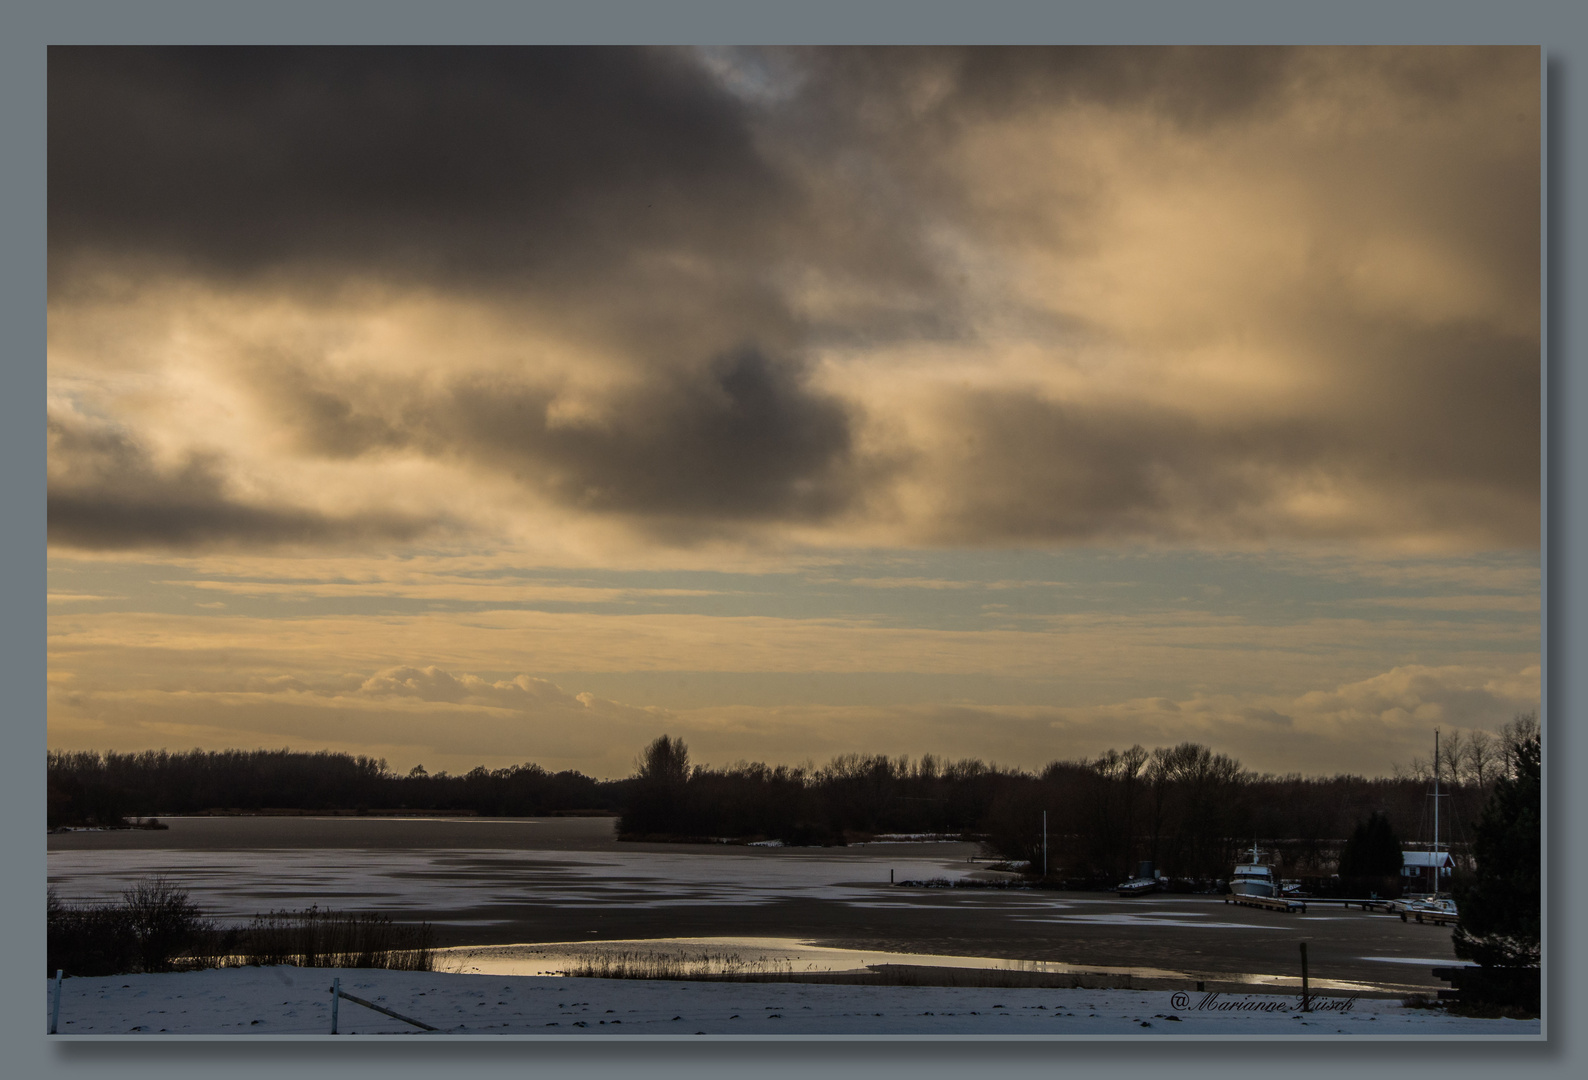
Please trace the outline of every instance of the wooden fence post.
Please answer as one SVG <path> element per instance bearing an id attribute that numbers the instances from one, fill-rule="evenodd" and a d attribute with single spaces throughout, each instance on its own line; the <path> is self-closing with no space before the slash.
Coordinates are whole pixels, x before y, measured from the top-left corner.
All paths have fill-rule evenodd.
<path id="1" fill-rule="evenodd" d="M 1307 942 L 1300 942 L 1300 949 L 1302 984 L 1302 999 L 1301 1008 L 1303 1012 L 1310 1012 L 1310 1003 L 1308 969 Z"/>
<path id="2" fill-rule="evenodd" d="M 52 1035 L 57 1034 L 62 991 L 63 969 L 57 969 L 54 982 L 52 1006 L 48 1033 Z"/>
<path id="3" fill-rule="evenodd" d="M 331 1035 L 338 1035 L 338 1019 L 339 1001 L 341 996 L 340 989 L 340 979 L 335 977 L 331 991 Z"/>

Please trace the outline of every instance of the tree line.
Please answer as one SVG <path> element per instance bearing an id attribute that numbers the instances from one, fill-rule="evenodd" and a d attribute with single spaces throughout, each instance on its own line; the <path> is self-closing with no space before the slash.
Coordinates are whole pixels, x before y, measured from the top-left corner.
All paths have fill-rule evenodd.
<path id="1" fill-rule="evenodd" d="M 723 768 L 691 766 L 683 741 L 663 735 L 642 752 L 618 828 L 634 838 L 751 836 L 794 843 L 835 843 L 852 834 L 975 833 L 1006 859 L 1026 863 L 1038 874 L 1113 884 L 1132 876 L 1144 861 L 1164 877 L 1194 880 L 1226 878 L 1241 847 L 1255 841 L 1288 877 L 1325 877 L 1345 870 L 1361 886 L 1394 891 L 1400 843 L 1431 841 L 1431 766 L 1421 772 L 1417 762 L 1388 778 L 1259 774 L 1199 743 L 1108 751 L 1094 758 L 1054 762 L 1037 772 L 999 768 L 974 760 L 845 755 L 818 769 L 743 763 Z M 1515 773 L 1518 746 L 1539 732 L 1535 715 L 1517 716 L 1499 735 L 1467 742 L 1495 751 L 1475 766 L 1465 757 L 1441 755 L 1442 843 L 1461 849 L 1471 841 L 1477 819 L 1499 779 Z"/>
<path id="2" fill-rule="evenodd" d="M 430 774 L 420 766 L 406 774 L 392 773 L 385 760 L 328 751 L 306 752 L 282 749 L 128 753 L 50 752 L 48 756 L 48 822 L 50 826 L 121 826 L 129 819 L 223 811 L 255 812 L 274 809 L 351 812 L 398 809 L 508 816 L 535 816 L 579 810 L 618 813 L 626 781 L 600 781 L 575 771 L 551 772 L 532 762 L 491 771 L 482 767 L 460 775 Z"/>
<path id="3" fill-rule="evenodd" d="M 109 826 L 131 817 L 277 808 L 311 811 L 410 810 L 511 816 L 600 811 L 617 815 L 619 835 L 633 839 L 775 840 L 790 844 L 836 844 L 880 834 L 958 834 L 980 838 L 999 854 L 1050 877 L 1107 884 L 1131 878 L 1142 861 L 1170 878 L 1201 880 L 1227 877 L 1239 849 L 1256 841 L 1289 877 L 1324 877 L 1342 870 L 1388 878 L 1387 844 L 1431 840 L 1431 763 L 1414 762 L 1389 777 L 1274 775 L 1248 771 L 1237 759 L 1193 742 L 1149 749 L 1138 745 L 1084 759 L 1054 761 L 1036 772 L 970 760 L 845 754 L 820 767 L 741 762 L 717 768 L 693 764 L 684 741 L 663 734 L 643 749 L 629 778 L 603 781 L 572 771 L 552 773 L 532 763 L 459 775 L 391 772 L 385 761 L 342 753 L 279 750 L 116 753 L 74 752 L 49 754 L 49 824 Z M 1459 850 L 1473 839 L 1479 816 L 1498 782 L 1516 773 L 1517 746 L 1538 734 L 1536 717 L 1523 714 L 1496 735 L 1473 733 L 1444 741 L 1454 752 L 1440 755 L 1441 837 Z M 1358 840 L 1346 867 L 1340 866 L 1344 842 Z M 1371 838 L 1357 835 L 1372 821 Z"/>

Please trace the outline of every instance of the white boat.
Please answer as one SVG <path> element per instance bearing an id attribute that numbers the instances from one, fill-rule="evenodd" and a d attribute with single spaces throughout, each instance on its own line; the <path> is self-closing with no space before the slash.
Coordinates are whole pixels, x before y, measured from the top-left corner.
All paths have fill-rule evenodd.
<path id="1" fill-rule="evenodd" d="M 1454 916 L 1458 914 L 1456 905 L 1452 898 L 1444 896 L 1424 896 L 1422 897 L 1404 898 L 1396 903 L 1394 909 L 1410 913 L 1427 912 Z"/>
<path id="2" fill-rule="evenodd" d="M 1234 873 L 1229 885 L 1231 893 L 1237 896 L 1276 897 L 1278 886 L 1272 867 L 1262 862 L 1260 854 L 1254 842 L 1251 852 L 1251 861 L 1237 864 L 1234 869 Z"/>
<path id="3" fill-rule="evenodd" d="M 1122 897 L 1141 895 L 1158 891 L 1161 883 L 1154 877 L 1139 877 L 1121 884 L 1116 887 L 1118 895 Z"/>

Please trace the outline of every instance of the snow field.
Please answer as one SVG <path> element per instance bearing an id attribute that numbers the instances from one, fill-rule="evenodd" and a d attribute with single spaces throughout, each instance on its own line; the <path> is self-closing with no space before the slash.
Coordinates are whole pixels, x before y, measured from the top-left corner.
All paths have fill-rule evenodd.
<path id="1" fill-rule="evenodd" d="M 1200 994 L 1173 995 L 1166 991 L 846 986 L 825 984 L 688 982 L 476 975 L 370 970 L 270 967 L 64 980 L 59 1033 L 64 1036 L 170 1035 L 329 1036 L 331 979 L 340 977 L 343 990 L 428 1024 L 445 1036 L 511 1035 L 563 1038 L 741 1036 L 935 1036 L 982 1037 L 1111 1036 L 1156 1037 L 1256 1035 L 1287 1036 L 1539 1036 L 1540 1022 L 1464 1019 L 1425 1009 L 1408 1009 L 1395 1000 L 1359 998 L 1346 1011 L 1297 1012 L 1290 998 L 1224 995 L 1220 1002 L 1290 1003 L 1276 1011 L 1197 1011 Z M 437 1037 L 343 999 L 339 1027 L 343 1035 L 401 1035 Z"/>

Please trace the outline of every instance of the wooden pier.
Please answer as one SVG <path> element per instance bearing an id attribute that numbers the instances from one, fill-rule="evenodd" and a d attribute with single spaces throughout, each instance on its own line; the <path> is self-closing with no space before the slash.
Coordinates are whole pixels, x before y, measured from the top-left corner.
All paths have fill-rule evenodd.
<path id="1" fill-rule="evenodd" d="M 1374 899 L 1367 900 L 1357 899 L 1329 900 L 1314 900 L 1315 903 L 1341 903 L 1344 908 L 1358 907 L 1365 912 L 1381 912 L 1391 915 L 1398 915 L 1403 922 L 1415 920 L 1416 922 L 1442 926 L 1454 924 L 1460 919 L 1458 913 L 1426 909 L 1406 909 L 1397 901 Z"/>
<path id="2" fill-rule="evenodd" d="M 1286 912 L 1306 912 L 1307 901 L 1303 899 L 1278 897 L 1266 897 L 1230 894 L 1225 894 L 1225 903 Z"/>

